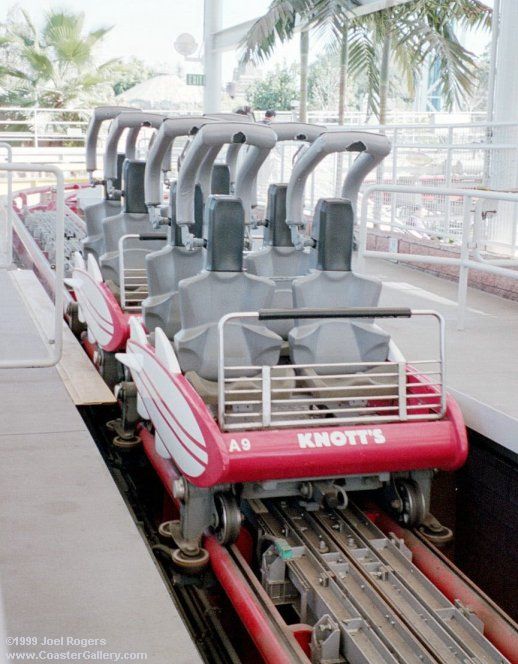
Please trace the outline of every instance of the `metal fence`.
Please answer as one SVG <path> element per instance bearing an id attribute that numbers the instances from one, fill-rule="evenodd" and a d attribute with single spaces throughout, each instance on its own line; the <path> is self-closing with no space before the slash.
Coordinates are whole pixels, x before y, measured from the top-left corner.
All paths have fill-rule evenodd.
<path id="1" fill-rule="evenodd" d="M 512 193 L 445 187 L 416 187 L 405 185 L 389 185 L 382 184 L 371 186 L 364 190 L 361 210 L 359 242 L 358 269 L 363 270 L 365 257 L 376 257 L 405 262 L 458 268 L 458 329 L 464 329 L 469 271 L 474 270 L 513 280 L 518 280 L 517 213 L 518 193 Z M 456 215 L 462 220 L 456 232 L 457 245 L 455 253 L 440 251 L 440 244 L 432 248 L 421 240 L 440 238 L 446 246 L 451 246 L 452 242 L 448 242 L 450 230 L 437 225 L 433 215 L 421 217 L 419 228 L 413 216 L 392 220 L 391 216 L 394 200 L 402 197 L 411 197 L 413 201 L 421 200 L 420 208 L 424 209 L 428 200 L 456 201 Z M 497 214 L 486 214 L 489 208 L 507 216 L 511 232 L 507 242 L 498 241 L 498 254 L 487 249 L 494 246 L 495 226 L 500 227 L 502 223 Z M 367 248 L 369 231 L 381 230 L 388 240 L 389 250 Z M 399 250 L 401 240 L 414 240 L 410 251 L 404 252 Z M 429 218 L 430 227 L 426 225 Z"/>
<path id="2" fill-rule="evenodd" d="M 351 114 L 343 128 L 382 132 L 392 141 L 393 150 L 376 172 L 371 174 L 364 184 L 363 189 L 374 184 L 385 185 L 482 189 L 512 192 L 518 189 L 518 123 L 489 123 L 478 121 L 478 114 L 465 114 L 454 116 L 456 120 L 463 118 L 462 122 L 446 122 L 448 115 L 423 113 L 394 116 L 404 122 L 389 125 L 359 124 L 362 114 Z M 83 138 L 90 111 L 83 109 L 64 110 L 54 109 L 0 109 L 0 138 L 19 121 L 18 129 L 26 128 L 29 142 L 33 141 L 33 147 L 14 147 L 13 160 L 36 161 L 60 166 L 69 180 L 87 179 L 84 169 Z M 462 197 L 430 195 L 407 191 L 392 195 L 377 191 L 376 210 L 384 224 L 413 227 L 418 234 L 424 231 L 440 243 L 461 244 L 463 207 Z M 323 160 L 308 180 L 305 204 L 306 214 L 310 217 L 319 198 L 339 194 L 343 177 L 355 156 L 349 153 L 330 156 Z M 482 211 L 487 227 L 485 238 L 488 250 L 507 255 L 509 246 L 517 247 L 517 206 L 501 203 L 495 208 L 490 205 Z M 262 168 L 258 178 L 258 203 L 264 206 L 269 182 L 288 182 L 293 159 L 299 145 L 284 142 L 278 145 Z M 332 124 L 335 120 L 331 112 L 310 112 L 309 121 Z M 176 161 L 183 148 L 184 140 L 175 141 L 172 164 L 172 177 L 176 177 Z M 144 156 L 151 133 L 148 129 L 142 132 L 138 147 L 140 156 Z M 26 176 L 17 177 L 16 185 L 25 187 L 43 182 L 46 174 L 40 173 L 38 182 L 26 182 Z M 15 116 L 23 111 L 32 114 L 28 120 L 17 120 Z M 76 147 L 68 147 L 64 139 L 74 139 Z M 102 169 L 102 153 L 98 162 Z M 0 178 L 0 193 L 4 186 Z M 102 133 L 99 148 L 102 152 Z M 181 112 L 171 111 L 170 116 Z M 391 204 L 385 204 L 388 196 Z"/>
<path id="3" fill-rule="evenodd" d="M 0 368 L 23 368 L 48 367 L 56 365 L 61 360 L 63 341 L 63 314 L 64 296 L 62 287 L 64 276 L 64 198 L 65 191 L 63 174 L 58 167 L 41 164 L 16 164 L 10 163 L 10 155 L 8 151 L 8 162 L 0 165 L 0 172 L 5 172 L 8 176 L 12 173 L 21 171 L 27 173 L 44 171 L 51 174 L 56 179 L 55 233 L 54 237 L 55 253 L 54 324 L 52 338 L 47 340 L 47 352 L 44 356 L 32 359 L 20 358 L 0 361 Z M 11 189 L 6 196 L 0 198 L 0 237 L 2 242 L 6 242 L 6 246 L 0 246 L 0 253 L 3 257 L 4 269 L 8 269 L 7 265 L 13 262 L 13 226 L 15 222 L 15 216 L 13 208 L 13 193 Z"/>
<path id="4" fill-rule="evenodd" d="M 62 109 L 46 108 L 0 107 L 0 140 L 6 140 L 15 146 L 36 147 L 47 147 L 57 144 L 83 147 L 86 130 L 92 109 L 78 108 Z M 394 125 L 403 123 L 440 124 L 451 120 L 451 114 L 401 111 L 390 113 L 390 120 Z M 336 111 L 332 110 L 308 111 L 308 122 L 327 124 L 338 124 Z M 365 114 L 361 112 L 348 112 L 344 123 L 352 125 L 362 125 L 366 123 Z M 484 114 L 473 112 L 455 114 L 458 122 L 475 122 L 483 120 Z M 142 109 L 148 111 L 162 113 L 171 117 L 186 115 L 199 112 L 188 108 L 180 110 Z M 293 112 L 278 112 L 278 118 L 285 120 L 297 119 Z M 257 118 L 262 117 L 263 111 L 257 110 L 256 114 Z"/>
<path id="5" fill-rule="evenodd" d="M 375 184 L 409 186 L 415 188 L 463 188 L 512 192 L 518 190 L 518 123 L 499 123 L 474 122 L 469 123 L 434 125 L 366 125 L 353 128 L 361 130 L 386 133 L 392 144 L 392 152 L 375 172 L 371 173 L 364 183 L 360 195 L 359 206 L 365 189 Z M 390 226 L 413 226 L 417 234 L 423 230 L 439 242 L 461 244 L 463 217 L 462 197 L 419 193 L 417 189 L 390 194 L 377 191 L 375 209 L 380 221 Z M 352 153 L 330 155 L 323 160 L 309 178 L 305 194 L 305 212 L 310 216 L 319 198 L 339 195 L 343 178 L 355 157 Z M 487 223 L 486 241 L 488 250 L 507 254 L 510 246 L 518 251 L 517 224 L 518 207 L 501 203 L 497 207 L 489 205 L 482 212 Z M 299 145 L 282 143 L 277 146 L 259 174 L 258 183 L 258 201 L 264 204 L 269 182 L 286 182 L 289 178 L 295 153 Z"/>

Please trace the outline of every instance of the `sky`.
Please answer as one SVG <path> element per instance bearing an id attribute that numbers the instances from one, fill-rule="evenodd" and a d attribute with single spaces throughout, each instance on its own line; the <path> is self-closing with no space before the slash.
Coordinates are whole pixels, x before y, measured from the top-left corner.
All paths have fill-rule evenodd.
<path id="1" fill-rule="evenodd" d="M 102 59 L 136 56 L 148 63 L 163 70 L 175 71 L 176 63 L 183 63 L 183 58 L 175 52 L 173 44 L 177 36 L 184 32 L 191 33 L 201 44 L 203 28 L 203 0 L 116 0 L 20 0 L 16 2 L 3 0 L 0 4 L 0 21 L 4 20 L 8 11 L 12 6 L 17 5 L 26 9 L 36 23 L 42 20 L 44 12 L 52 8 L 65 8 L 84 12 L 86 17 L 86 27 L 90 29 L 113 25 L 112 29 L 103 43 L 100 54 Z M 263 14 L 271 0 L 224 0 L 224 27 L 248 20 Z M 277 49 L 273 62 L 297 60 L 297 50 L 296 39 L 291 43 Z M 488 35 L 471 35 L 466 38 L 466 46 L 477 53 L 481 53 L 489 39 Z M 230 52 L 223 56 L 223 80 L 230 81 L 236 61 L 236 53 Z M 194 73 L 201 70 L 197 63 L 184 63 L 184 71 Z M 486 0 L 486 4 L 492 5 L 493 0 Z"/>
<path id="2" fill-rule="evenodd" d="M 41 21 L 45 11 L 50 9 L 65 8 L 84 12 L 86 16 L 86 25 L 89 29 L 113 25 L 114 27 L 104 41 L 102 48 L 102 59 L 136 56 L 153 65 L 166 65 L 174 69 L 175 64 L 184 60 L 175 52 L 173 44 L 177 36 L 185 31 L 192 34 L 200 44 L 203 32 L 203 0 L 120 0 L 19 0 L 15 2 L 3 0 L 0 4 L 0 21 L 4 20 L 8 11 L 12 6 L 17 5 L 28 11 L 35 22 Z M 269 4 L 269 0 L 224 0 L 224 27 L 245 21 L 264 13 Z M 225 58 L 224 78 L 231 80 L 233 65 L 233 54 L 229 53 Z M 196 70 L 196 64 L 186 63 L 186 71 Z"/>

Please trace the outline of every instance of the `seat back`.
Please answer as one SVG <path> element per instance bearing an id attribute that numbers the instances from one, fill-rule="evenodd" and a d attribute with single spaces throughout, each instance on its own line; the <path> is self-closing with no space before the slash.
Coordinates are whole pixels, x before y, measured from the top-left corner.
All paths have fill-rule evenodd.
<path id="1" fill-rule="evenodd" d="M 178 291 L 178 285 L 180 281 L 199 273 L 203 267 L 204 251 L 201 247 L 189 250 L 182 245 L 181 232 L 176 223 L 176 182 L 170 187 L 169 210 L 168 214 L 171 224 L 169 231 L 169 241 L 164 247 L 147 255 L 145 259 L 148 289 L 148 296 L 142 303 L 142 312 L 147 330 L 151 333 L 156 327 L 160 327 L 171 340 L 180 328 L 180 317 Z M 197 186 L 195 194 L 195 224 L 189 228 L 196 238 L 202 237 L 203 215 L 203 199 L 201 188 Z"/>
<path id="2" fill-rule="evenodd" d="M 206 208 L 207 245 L 205 267 L 202 273 L 179 283 L 179 293 L 181 328 L 174 339 L 182 371 L 193 371 L 205 379 L 215 381 L 218 376 L 218 323 L 221 317 L 229 313 L 243 311 L 254 311 L 271 306 L 275 283 L 267 279 L 243 273 L 244 217 L 243 205 L 239 199 L 228 196 L 210 196 Z M 225 364 L 229 366 L 277 364 L 282 340 L 258 321 L 245 319 L 241 321 L 233 321 L 225 327 Z"/>
<path id="3" fill-rule="evenodd" d="M 81 242 L 84 255 L 92 254 L 97 261 L 105 251 L 103 228 L 102 226 L 104 219 L 118 214 L 121 210 L 121 204 L 120 197 L 108 198 L 105 184 L 105 195 L 102 201 L 87 206 L 84 212 L 86 228 L 86 235 Z M 122 174 L 122 169 L 125 157 L 125 154 L 117 154 L 117 177 L 114 181 L 114 186 L 117 190 L 121 188 Z"/>
<path id="4" fill-rule="evenodd" d="M 230 194 L 230 167 L 225 163 L 215 163 L 212 169 L 211 178 L 211 194 L 222 194 L 226 195 Z"/>
<path id="5" fill-rule="evenodd" d="M 102 223 L 105 253 L 100 257 L 100 265 L 103 278 L 119 286 L 119 240 L 126 234 L 139 234 L 152 231 L 144 199 L 144 177 L 145 161 L 125 160 L 123 168 L 124 202 L 122 212 L 106 219 Z M 124 249 L 124 262 L 125 268 L 136 269 L 144 269 L 145 256 L 149 253 L 162 247 L 164 242 L 159 240 L 143 241 L 136 238 L 126 241 Z"/>
<path id="6" fill-rule="evenodd" d="M 286 223 L 286 202 L 287 184 L 270 184 L 268 192 L 265 227 L 263 241 L 263 249 L 248 255 L 245 260 L 247 271 L 251 274 L 264 277 L 275 278 L 275 291 L 271 308 L 286 309 L 293 307 L 292 288 L 293 277 L 301 276 L 307 274 L 309 267 L 310 255 L 306 252 L 295 249 L 292 242 L 290 230 Z M 286 339 L 293 325 L 293 320 L 283 320 L 269 323 L 268 327 Z"/>
<path id="7" fill-rule="evenodd" d="M 351 262 L 353 243 L 353 227 L 354 217 L 351 203 L 343 199 L 323 199 L 318 202 L 312 227 L 312 235 L 315 245 L 312 251 L 312 258 L 315 268 L 310 274 L 293 281 L 293 305 L 297 308 L 377 307 L 381 290 L 381 282 L 354 274 L 351 270 Z M 297 321 L 289 336 L 291 356 L 295 364 L 316 364 L 370 361 L 383 361 L 387 359 L 389 336 L 383 332 L 369 319 L 356 322 L 346 319 L 320 319 L 308 321 Z M 320 373 L 343 373 L 343 369 L 326 367 Z"/>

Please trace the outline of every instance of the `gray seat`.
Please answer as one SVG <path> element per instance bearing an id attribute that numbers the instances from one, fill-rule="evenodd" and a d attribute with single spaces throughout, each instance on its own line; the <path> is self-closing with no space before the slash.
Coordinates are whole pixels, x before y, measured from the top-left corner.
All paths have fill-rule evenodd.
<path id="1" fill-rule="evenodd" d="M 312 251 L 316 253 L 316 268 L 312 273 L 293 282 L 293 301 L 295 308 L 377 307 L 382 284 L 376 280 L 355 275 L 351 270 L 351 261 L 353 241 L 353 210 L 350 202 L 343 199 L 323 199 L 318 202 L 312 227 L 312 237 L 316 245 Z M 317 319 L 313 320 L 299 320 L 289 335 L 291 357 L 295 364 L 351 363 L 369 361 L 386 361 L 388 354 L 389 336 L 373 323 L 372 319 L 362 319 L 361 323 L 346 319 Z M 344 369 L 340 367 L 314 368 L 315 373 L 344 373 Z M 352 373 L 362 370 L 361 366 L 352 366 L 348 369 Z"/>
<path id="2" fill-rule="evenodd" d="M 178 290 L 179 281 L 198 274 L 203 269 L 204 251 L 201 247 L 190 251 L 182 246 L 181 231 L 176 222 L 176 183 L 172 183 L 170 191 L 169 205 L 167 214 L 171 224 L 169 235 L 169 242 L 159 250 L 148 254 L 145 259 L 148 289 L 148 296 L 142 303 L 142 312 L 146 328 L 150 332 L 154 331 L 156 327 L 161 327 L 170 340 L 180 330 L 180 316 Z M 203 198 L 201 190 L 197 185 L 195 192 L 195 224 L 189 228 L 196 238 L 202 236 L 203 214 Z"/>
<path id="3" fill-rule="evenodd" d="M 144 186 L 143 188 L 145 161 L 126 160 L 123 167 L 124 199 L 123 211 L 116 215 L 105 219 L 102 224 L 103 229 L 105 252 L 100 258 L 100 267 L 104 280 L 112 282 L 116 287 L 120 286 L 119 273 L 119 249 L 118 244 L 121 237 L 128 234 L 142 234 L 153 230 L 149 222 L 149 217 L 144 198 Z M 127 241 L 125 245 L 124 254 L 125 268 L 136 269 L 144 269 L 146 255 L 161 248 L 164 244 L 163 240 L 141 240 L 135 238 Z"/>
<path id="4" fill-rule="evenodd" d="M 306 252 L 295 249 L 292 242 L 290 230 L 286 222 L 286 202 L 287 184 L 270 184 L 268 191 L 268 198 L 266 214 L 266 222 L 263 241 L 265 247 L 260 251 L 249 254 L 245 259 L 245 265 L 249 273 L 259 276 L 275 278 L 275 291 L 271 308 L 288 309 L 293 307 L 292 286 L 292 278 L 308 274 L 310 254 Z M 269 323 L 268 327 L 286 339 L 294 324 L 293 320 L 283 320 Z"/>
<path id="5" fill-rule="evenodd" d="M 179 282 L 179 293 L 181 329 L 173 338 L 181 367 L 184 372 L 193 372 L 204 381 L 217 381 L 218 341 L 218 323 L 221 317 L 231 312 L 254 311 L 271 306 L 274 290 L 274 283 L 268 279 L 243 273 L 244 211 L 240 200 L 229 196 L 211 196 L 208 200 L 206 211 L 207 244 L 205 268 L 201 274 Z M 274 365 L 278 362 L 282 339 L 258 321 L 244 319 L 230 322 L 225 328 L 225 366 Z"/>
<path id="6" fill-rule="evenodd" d="M 83 252 L 85 256 L 92 254 L 98 262 L 100 256 L 105 252 L 104 243 L 104 237 L 102 224 L 105 219 L 118 214 L 121 210 L 121 202 L 119 197 L 112 199 L 108 199 L 105 191 L 105 196 L 104 200 L 87 206 L 84 211 L 86 230 L 86 235 L 81 242 Z M 125 156 L 122 154 L 117 154 L 117 169 L 118 177 L 113 182 L 115 187 L 118 191 L 121 187 L 121 182 L 122 168 Z"/>

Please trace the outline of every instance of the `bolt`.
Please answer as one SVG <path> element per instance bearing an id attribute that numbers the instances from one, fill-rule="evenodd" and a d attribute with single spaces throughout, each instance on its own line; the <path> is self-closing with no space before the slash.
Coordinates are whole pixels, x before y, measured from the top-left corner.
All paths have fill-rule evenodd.
<path id="1" fill-rule="evenodd" d="M 173 481 L 172 489 L 174 497 L 179 500 L 182 501 L 186 498 L 186 489 L 185 482 L 183 478 L 178 478 Z"/>

